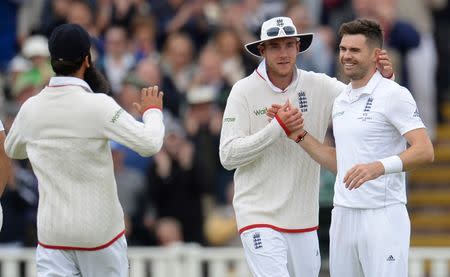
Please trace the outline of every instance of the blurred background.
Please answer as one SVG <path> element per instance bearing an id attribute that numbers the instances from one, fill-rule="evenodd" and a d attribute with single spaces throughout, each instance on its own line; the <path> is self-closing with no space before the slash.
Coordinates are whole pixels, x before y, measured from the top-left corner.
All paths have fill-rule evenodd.
<path id="1" fill-rule="evenodd" d="M 119 197 L 126 215 L 126 234 L 130 248 L 143 246 L 162 247 L 194 243 L 203 247 L 241 247 L 231 203 L 233 195 L 233 173 L 222 168 L 219 161 L 218 149 L 223 110 L 232 85 L 255 69 L 259 61 L 245 52 L 243 45 L 258 39 L 261 23 L 270 17 L 284 15 L 291 17 L 300 32 L 314 32 L 315 36 L 310 50 L 298 56 L 297 63 L 300 68 L 328 74 L 343 81 L 337 62 L 337 32 L 340 24 L 362 16 L 379 22 L 384 29 L 385 46 L 394 64 L 396 81 L 409 88 L 416 100 L 423 120 L 434 143 L 436 158 L 434 165 L 411 172 L 408 177 L 409 210 L 412 223 L 412 247 L 450 247 L 450 12 L 448 0 L 179 0 L 0 0 L 0 115 L 7 131 L 22 103 L 42 89 L 53 74 L 49 61 L 47 39 L 55 27 L 64 23 L 78 23 L 91 34 L 93 56 L 97 67 L 104 73 L 111 86 L 110 94 L 126 110 L 140 120 L 140 115 L 132 106 L 142 87 L 157 85 L 164 91 L 166 135 L 162 151 L 151 158 L 143 158 L 124 146 L 111 142 Z M 19 249 L 36 246 L 36 217 L 38 198 L 37 181 L 28 161 L 14 161 L 13 172 L 1 201 L 4 212 L 3 230 L 0 234 L 0 249 Z M 321 181 L 319 234 L 323 260 L 322 266 L 326 272 L 328 251 L 328 233 L 332 204 L 334 175 L 323 170 Z M 4 272 L 6 255 L 0 251 L 0 267 L 3 277 L 15 277 Z M 416 276 L 425 276 L 436 269 L 426 260 L 423 272 Z M 449 266 L 446 260 L 440 265 L 443 273 Z M 21 275 L 26 272 L 22 263 Z M 333 143 L 331 135 L 326 140 Z M 208 270 L 202 269 L 204 277 Z M 244 276 L 235 272 L 233 276 Z"/>

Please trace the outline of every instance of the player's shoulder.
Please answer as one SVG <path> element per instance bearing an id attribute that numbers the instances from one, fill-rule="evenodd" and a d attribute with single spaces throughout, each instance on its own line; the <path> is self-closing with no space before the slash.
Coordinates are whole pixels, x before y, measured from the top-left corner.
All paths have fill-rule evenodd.
<path id="1" fill-rule="evenodd" d="M 328 76 L 327 74 L 323 73 L 316 72 L 312 71 L 309 71 L 301 69 L 297 69 L 298 75 L 303 77 L 301 78 L 317 81 L 336 81 L 338 82 L 336 78 Z"/>
<path id="2" fill-rule="evenodd" d="M 392 80 L 386 78 L 382 78 L 378 86 L 377 87 L 377 92 L 382 95 L 386 97 L 393 98 L 408 98 L 412 97 L 410 91 L 405 87 Z"/>
<path id="3" fill-rule="evenodd" d="M 42 95 L 43 94 L 39 93 L 35 95 L 30 97 L 26 100 L 24 101 L 20 107 L 20 111 L 23 112 L 25 111 L 34 109 L 39 107 L 39 103 Z"/>
<path id="4" fill-rule="evenodd" d="M 235 97 L 244 97 L 248 94 L 256 91 L 258 90 L 256 90 L 259 85 L 258 83 L 265 80 L 260 79 L 263 78 L 259 76 L 256 70 L 254 72 L 247 76 L 237 81 L 232 87 L 230 94 L 230 96 Z"/>
<path id="5" fill-rule="evenodd" d="M 337 90 L 341 91 L 346 85 L 334 77 L 332 77 L 324 73 L 320 73 L 312 71 L 308 71 L 300 69 L 298 69 L 299 76 L 301 76 L 302 81 L 306 83 L 309 83 L 315 86 L 319 85 L 322 86 L 327 86 L 331 88 L 335 88 Z"/>

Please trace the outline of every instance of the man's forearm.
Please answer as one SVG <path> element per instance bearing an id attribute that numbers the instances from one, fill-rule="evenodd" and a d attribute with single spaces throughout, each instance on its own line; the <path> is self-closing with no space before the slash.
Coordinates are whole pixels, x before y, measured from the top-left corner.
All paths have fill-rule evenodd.
<path id="1" fill-rule="evenodd" d="M 336 148 L 321 143 L 315 138 L 310 134 L 308 133 L 303 140 L 298 143 L 314 160 L 322 166 L 335 173 L 337 172 L 336 152 Z"/>

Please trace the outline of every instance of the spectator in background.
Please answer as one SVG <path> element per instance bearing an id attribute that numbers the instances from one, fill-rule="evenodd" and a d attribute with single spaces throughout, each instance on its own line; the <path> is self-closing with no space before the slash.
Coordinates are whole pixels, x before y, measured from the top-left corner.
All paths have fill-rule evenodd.
<path id="1" fill-rule="evenodd" d="M 92 7 L 87 0 L 71 0 L 70 6 L 67 13 L 67 22 L 70 23 L 77 24 L 81 26 L 89 33 L 91 37 L 97 38 L 100 35 L 99 31 L 95 25 L 94 18 L 94 11 Z"/>
<path id="2" fill-rule="evenodd" d="M 43 8 L 40 17 L 40 28 L 39 33 L 43 34 L 48 38 L 52 32 L 54 28 L 62 24 L 67 23 L 67 16 L 70 9 L 71 4 L 72 0 L 44 0 Z"/>
<path id="3" fill-rule="evenodd" d="M 22 56 L 24 55 L 16 55 L 10 62 L 8 66 L 8 68 L 4 81 L 4 94 L 0 96 L 0 98 L 3 102 L 3 97 L 7 100 L 11 101 L 12 100 L 11 89 L 18 77 L 22 73 L 29 71 L 31 68 L 31 62 L 27 59 Z M 10 102 L 10 104 L 12 103 L 14 102 Z"/>
<path id="4" fill-rule="evenodd" d="M 155 225 L 155 230 L 157 245 L 165 247 L 173 246 L 180 243 L 183 243 L 184 240 L 183 235 L 183 228 L 180 222 L 176 219 L 172 217 L 165 217 L 158 219 Z"/>
<path id="5" fill-rule="evenodd" d="M 47 39 L 43 36 L 39 35 L 35 35 L 26 39 L 23 46 L 22 51 L 24 57 L 28 59 L 31 63 L 31 68 L 27 71 L 21 74 L 28 75 L 32 75 L 35 79 L 39 80 L 39 85 L 43 86 L 48 83 L 50 79 L 54 74 L 50 64 L 50 54 L 48 50 L 48 44 Z"/>
<path id="6" fill-rule="evenodd" d="M 153 85 L 155 84 L 159 86 L 165 92 L 164 96 L 165 106 L 166 111 L 168 111 L 174 116 L 179 116 L 181 101 L 182 97 L 169 76 L 162 71 L 160 65 L 154 61 L 150 59 L 140 61 L 135 70 L 136 76 L 140 80 L 145 84 Z"/>
<path id="7" fill-rule="evenodd" d="M 212 90 L 214 97 L 214 102 L 218 103 L 222 108 L 225 106 L 226 100 L 233 83 L 230 83 L 229 80 L 232 79 L 230 75 L 228 75 L 229 79 L 224 73 L 223 68 L 223 62 L 222 58 L 219 53 L 214 46 L 210 46 L 208 45 L 201 50 L 198 60 L 198 65 L 195 71 L 193 79 L 191 83 L 191 87 L 207 87 Z"/>
<path id="8" fill-rule="evenodd" d="M 332 32 L 329 28 L 320 28 L 320 29 L 313 25 L 311 17 L 306 7 L 298 3 L 287 8 L 286 13 L 288 17 L 292 18 L 293 22 L 297 29 L 303 32 L 310 32 L 314 33 L 314 39 L 308 51 L 303 54 L 297 56 L 297 66 L 302 68 L 308 71 L 312 71 L 329 75 L 333 74 L 334 57 L 333 48 L 334 44 Z"/>
<path id="9" fill-rule="evenodd" d="M 154 158 L 155 162 L 151 167 L 149 171 L 149 193 L 148 197 L 152 199 L 155 204 L 157 219 L 165 217 L 172 217 L 176 219 L 181 223 L 184 242 L 195 242 L 203 244 L 204 240 L 203 226 L 204 218 L 202 202 L 205 194 L 204 179 L 204 172 L 195 159 L 197 150 L 193 144 L 186 139 L 185 132 L 180 124 L 176 119 L 165 116 L 166 132 L 162 149 Z"/>
<path id="10" fill-rule="evenodd" d="M 35 0 L 33 1 L 20 1 L 22 2 L 20 6 L 18 14 L 17 27 L 17 38 L 20 45 L 22 45 L 26 38 L 35 33 L 39 30 L 41 17 L 35 15 L 41 15 L 43 11 L 45 0 Z"/>
<path id="11" fill-rule="evenodd" d="M 112 26 L 106 30 L 105 37 L 105 53 L 100 59 L 99 64 L 99 68 L 104 74 L 110 84 L 113 96 L 120 92 L 123 79 L 135 65 L 135 60 L 133 54 L 129 49 L 129 42 L 126 29 L 120 26 Z"/>
<path id="12" fill-rule="evenodd" d="M 435 27 L 432 18 L 432 11 L 442 8 L 446 1 L 444 0 L 407 0 L 398 0 L 392 3 L 396 8 L 398 18 L 409 22 L 419 31 L 420 37 L 420 43 L 418 47 L 413 49 L 406 54 L 405 61 L 408 72 L 408 78 L 410 87 L 421 113 L 422 120 L 427 127 L 427 131 L 431 139 L 435 140 L 436 136 L 437 113 L 436 109 L 437 105 L 437 90 L 436 77 L 438 61 L 437 50 L 433 35 L 435 31 Z M 416 64 L 418 60 L 422 61 L 420 67 Z"/>
<path id="13" fill-rule="evenodd" d="M 203 173 L 203 180 L 205 184 L 205 189 L 213 194 L 216 202 L 222 204 L 226 202 L 226 186 L 232 178 L 232 173 L 224 169 L 220 163 L 220 159 L 217 151 L 220 141 L 220 132 L 222 124 L 223 113 L 216 103 L 217 91 L 213 86 L 207 85 L 200 85 L 190 89 L 187 94 L 187 100 L 188 106 L 184 118 L 184 125 L 189 139 L 194 143 L 196 150 L 195 155 L 195 159 L 198 163 Z"/>
<path id="14" fill-rule="evenodd" d="M 106 29 L 112 26 L 118 25 L 123 27 L 127 29 L 127 33 L 131 31 L 132 22 L 134 17 L 137 15 L 137 11 L 136 7 L 139 1 L 117 0 L 96 0 L 97 13 L 96 20 L 95 24 L 97 29 L 98 29 L 99 33 L 104 33 Z"/>
<path id="15" fill-rule="evenodd" d="M 11 63 L 10 66 L 11 71 L 7 81 L 8 81 L 9 94 L 8 98 L 21 104 L 30 97 L 38 93 L 40 89 L 44 86 L 53 75 L 53 71 L 50 65 L 47 39 L 43 36 L 39 35 L 35 35 L 27 38 L 22 49 L 22 55 L 17 55 Z"/>
<path id="16" fill-rule="evenodd" d="M 172 81 L 179 92 L 185 94 L 188 89 L 191 85 L 191 82 L 194 75 L 194 60 L 195 52 L 192 40 L 189 36 L 183 33 L 171 33 L 168 37 L 165 43 L 162 55 L 161 64 L 164 74 L 168 76 Z"/>
<path id="17" fill-rule="evenodd" d="M 156 40 L 155 35 L 156 37 L 155 23 L 154 18 L 149 16 L 139 16 L 135 17 L 132 23 L 131 34 L 131 44 L 134 55 L 137 62 L 143 59 L 147 58 L 155 61 L 156 62 L 160 62 L 160 54 L 157 48 Z"/>
<path id="18" fill-rule="evenodd" d="M 251 73 L 257 64 L 245 54 L 241 39 L 235 30 L 230 28 L 223 28 L 218 30 L 213 39 L 213 44 L 220 57 L 223 77 L 228 84 L 233 84 L 238 80 Z"/>
<path id="19" fill-rule="evenodd" d="M 10 173 L 5 189 L 1 198 L 1 202 L 3 207 L 4 213 L 3 223 L 5 228 L 0 233 L 0 244 L 12 246 L 33 247 L 37 245 L 36 220 L 39 196 L 38 191 L 38 182 L 28 161 L 19 162 L 14 160 L 11 164 Z"/>
<path id="20" fill-rule="evenodd" d="M 40 79 L 38 75 L 22 73 L 18 76 L 13 85 L 10 92 L 13 99 L 17 104 L 22 105 L 26 100 L 35 95 L 39 93 L 39 92 L 43 87 Z"/>
<path id="21" fill-rule="evenodd" d="M 173 33 L 177 33 L 181 32 L 189 35 L 196 48 L 199 48 L 205 44 L 209 36 L 209 27 L 206 19 L 203 13 L 203 0 L 193 0 L 189 1 L 177 0 L 162 0 L 154 2 L 153 13 L 156 18 L 159 32 L 157 35 L 158 40 L 163 42 Z"/>

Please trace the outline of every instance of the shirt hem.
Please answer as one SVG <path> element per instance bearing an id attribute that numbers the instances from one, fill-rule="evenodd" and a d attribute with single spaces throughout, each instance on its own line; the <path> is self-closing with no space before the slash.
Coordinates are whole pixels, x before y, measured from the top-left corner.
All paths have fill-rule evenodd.
<path id="1" fill-rule="evenodd" d="M 99 246 L 94 247 L 90 248 L 82 247 L 64 246 L 50 245 L 44 244 L 40 242 L 38 242 L 39 245 L 43 247 L 48 249 L 61 250 L 69 250 L 88 251 L 95 251 L 103 249 L 108 247 L 118 240 L 118 239 L 124 235 L 125 231 L 124 229 L 122 232 L 121 232 L 115 237 L 110 241 L 106 243 Z"/>
<path id="2" fill-rule="evenodd" d="M 277 231 L 285 233 L 296 233 L 311 232 L 319 229 L 319 226 L 312 227 L 308 228 L 298 229 L 291 229 L 283 228 L 268 224 L 252 224 L 239 229 L 239 234 L 241 234 L 245 231 L 252 229 L 259 228 L 270 228 Z"/>

